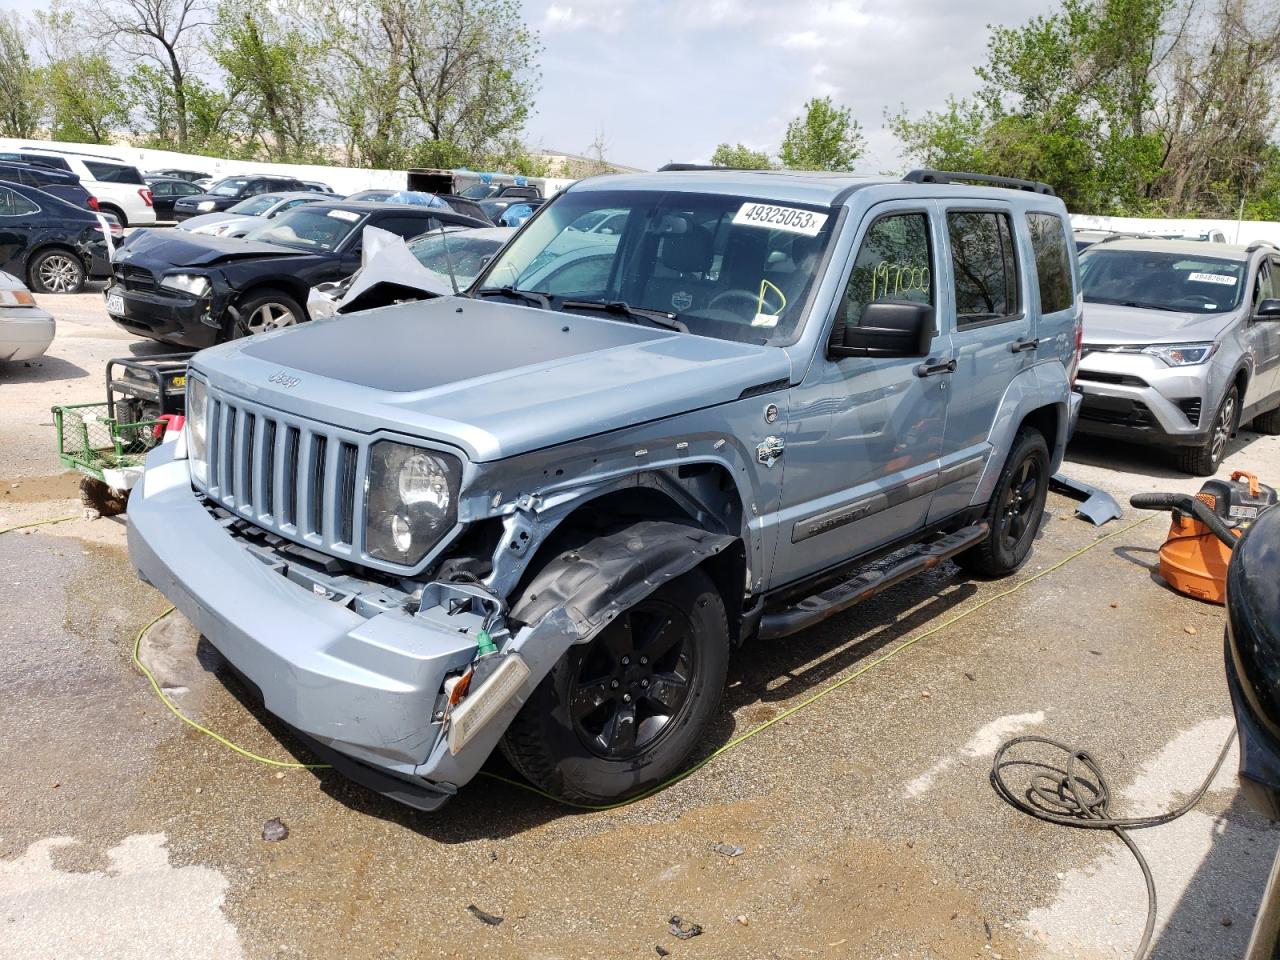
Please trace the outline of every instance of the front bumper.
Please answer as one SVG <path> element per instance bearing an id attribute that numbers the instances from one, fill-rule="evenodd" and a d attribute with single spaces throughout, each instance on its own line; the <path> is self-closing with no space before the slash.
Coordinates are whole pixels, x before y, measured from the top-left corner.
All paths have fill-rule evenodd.
<path id="1" fill-rule="evenodd" d="M 390 603 L 361 616 L 358 602 L 338 603 L 306 588 L 253 553 L 208 512 L 191 489 L 187 461 L 174 459 L 175 444 L 164 444 L 150 454 L 144 478 L 134 488 L 128 509 L 130 558 L 140 577 L 164 593 L 260 695 L 267 710 L 312 742 L 348 776 L 423 810 L 436 807 L 479 770 L 501 731 L 477 739 L 456 756 L 450 754 L 434 713 L 445 676 L 465 668 L 474 658 L 480 617 L 466 613 L 455 616 L 447 629 L 431 617 L 443 615 L 435 608 L 414 614 Z M 385 589 L 368 583 L 370 594 Z"/>
<path id="2" fill-rule="evenodd" d="M 219 329 L 204 322 L 203 317 L 214 314 L 208 300 L 159 291 L 139 291 L 126 289 L 121 283 L 115 283 L 104 290 L 104 299 L 116 293 L 123 299 L 124 313 L 108 312 L 112 320 L 123 329 L 134 334 L 198 350 L 215 345 L 219 340 Z"/>
<path id="3" fill-rule="evenodd" d="M 1209 441 L 1214 410 L 1208 364 L 1182 368 L 1172 368 L 1153 357 L 1098 352 L 1086 355 L 1075 382 L 1083 398 L 1077 429 L 1078 433 L 1159 445 L 1199 446 Z"/>

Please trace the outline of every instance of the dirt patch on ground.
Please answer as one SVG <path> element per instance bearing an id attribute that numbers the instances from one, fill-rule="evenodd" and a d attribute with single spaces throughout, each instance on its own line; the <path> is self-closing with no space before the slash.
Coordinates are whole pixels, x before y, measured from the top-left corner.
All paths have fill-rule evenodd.
<path id="1" fill-rule="evenodd" d="M 67 471 L 62 473 L 53 475 L 7 479 L 0 479 L 0 507 L 9 504 L 44 502 L 56 500 L 79 499 L 80 474 L 74 471 Z"/>

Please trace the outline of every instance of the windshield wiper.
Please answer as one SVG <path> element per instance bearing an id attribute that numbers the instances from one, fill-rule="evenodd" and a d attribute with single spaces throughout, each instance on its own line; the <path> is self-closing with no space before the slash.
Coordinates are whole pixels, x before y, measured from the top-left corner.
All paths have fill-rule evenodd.
<path id="1" fill-rule="evenodd" d="M 1120 304 L 1128 307 L 1158 310 L 1173 312 L 1188 312 L 1176 307 L 1135 301 L 1121 301 Z"/>
<path id="2" fill-rule="evenodd" d="M 633 307 L 622 301 L 607 301 L 566 300 L 562 302 L 561 309 L 593 310 L 634 319 L 645 319 L 661 327 L 684 333 L 688 332 L 687 326 L 679 320 L 677 315 L 669 312 Z"/>
<path id="3" fill-rule="evenodd" d="M 541 309 L 551 310 L 550 298 L 547 294 L 537 291 L 519 290 L 509 285 L 497 288 L 484 288 L 477 291 L 475 295 L 480 297 L 497 296 L 503 296 L 514 299 L 519 299 L 529 303 L 533 303 Z"/>

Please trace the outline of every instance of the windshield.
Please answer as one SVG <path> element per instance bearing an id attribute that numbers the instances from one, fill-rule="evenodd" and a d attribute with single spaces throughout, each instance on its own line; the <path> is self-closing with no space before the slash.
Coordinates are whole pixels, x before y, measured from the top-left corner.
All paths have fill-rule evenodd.
<path id="1" fill-rule="evenodd" d="M 293 209 L 246 233 L 246 239 L 260 241 L 310 251 L 334 251 L 362 220 L 364 215 L 352 211 L 337 209 L 317 209 L 311 204 Z"/>
<path id="2" fill-rule="evenodd" d="M 242 201 L 229 208 L 227 212 L 247 216 L 262 216 L 275 204 L 282 200 L 282 195 L 276 194 L 263 194 Z"/>
<path id="3" fill-rule="evenodd" d="M 459 195 L 466 198 L 478 200 L 486 199 L 494 195 L 498 192 L 499 188 L 498 184 L 487 184 L 482 182 L 471 185 L 467 188 Z"/>
<path id="4" fill-rule="evenodd" d="M 567 193 L 545 207 L 497 257 L 474 294 L 506 288 L 547 295 L 551 309 L 576 311 L 573 301 L 615 305 L 612 314 L 626 319 L 625 310 L 656 312 L 683 325 L 691 334 L 762 344 L 784 343 L 794 338 L 836 219 L 832 208 L 776 203 L 738 195 L 656 191 L 585 190 Z M 616 232 L 591 232 L 607 220 L 616 226 Z"/>
<path id="5" fill-rule="evenodd" d="M 1097 245 L 1080 256 L 1083 291 L 1086 302 L 1118 304 L 1151 309 L 1197 313 L 1229 312 L 1239 306 L 1246 266 L 1245 262 L 1163 251 L 1106 249 Z"/>
<path id="6" fill-rule="evenodd" d="M 420 237 L 408 243 L 408 249 L 424 267 L 439 275 L 448 282 L 451 267 L 459 289 L 469 286 L 495 252 L 504 244 L 505 238 L 469 236 L 470 231 L 448 231 L 443 235 L 436 233 Z"/>
<path id="7" fill-rule="evenodd" d="M 242 195 L 249 182 L 247 178 L 224 178 L 209 189 L 208 193 L 215 196 L 230 197 Z"/>

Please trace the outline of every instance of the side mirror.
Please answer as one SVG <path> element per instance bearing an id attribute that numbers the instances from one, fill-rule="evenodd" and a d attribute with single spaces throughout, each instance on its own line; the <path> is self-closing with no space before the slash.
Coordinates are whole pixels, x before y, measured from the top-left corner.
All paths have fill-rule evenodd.
<path id="1" fill-rule="evenodd" d="M 830 357 L 923 357 L 928 355 L 935 331 L 934 310 L 930 305 L 904 300 L 878 300 L 867 304 L 863 311 L 860 325 L 845 326 L 841 339 L 833 338 L 828 350 Z"/>
<path id="2" fill-rule="evenodd" d="M 1259 305 L 1255 315 L 1256 319 L 1272 321 L 1280 321 L 1280 299 L 1270 298 L 1262 301 Z"/>

